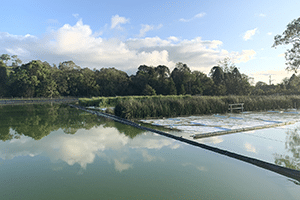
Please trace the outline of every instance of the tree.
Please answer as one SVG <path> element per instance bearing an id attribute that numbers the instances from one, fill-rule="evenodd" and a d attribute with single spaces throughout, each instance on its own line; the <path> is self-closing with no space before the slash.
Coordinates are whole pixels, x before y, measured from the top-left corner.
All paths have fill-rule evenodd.
<path id="1" fill-rule="evenodd" d="M 159 88 L 158 77 L 160 76 L 157 71 L 153 66 L 141 65 L 140 65 L 137 72 L 136 71 L 136 75 L 132 76 L 131 77 L 131 82 L 130 87 L 133 89 L 132 94 L 137 95 L 139 95 L 144 94 L 144 90 L 146 87 L 146 85 L 152 86 L 150 87 L 155 90 Z"/>
<path id="2" fill-rule="evenodd" d="M 216 95 L 225 95 L 226 91 L 225 80 L 225 78 L 223 70 L 220 66 L 215 66 L 211 69 L 210 73 L 210 76 L 212 79 L 214 83 L 213 90 L 213 94 Z"/>
<path id="3" fill-rule="evenodd" d="M 80 88 L 79 88 L 81 96 L 88 96 L 86 97 L 94 96 L 98 96 L 99 94 L 99 86 L 96 82 L 95 74 L 94 71 L 93 71 L 88 68 L 83 68 L 85 69 L 81 69 L 82 77 L 80 84 Z"/>
<path id="4" fill-rule="evenodd" d="M 174 93 L 174 89 L 173 86 L 175 86 L 173 80 L 171 84 L 170 72 L 169 68 L 167 66 L 163 65 L 160 65 L 155 68 L 155 73 L 156 71 L 155 77 L 152 78 L 151 82 L 152 86 L 155 90 L 157 94 L 168 95 L 166 94 Z"/>
<path id="5" fill-rule="evenodd" d="M 39 61 L 40 60 L 36 60 L 18 67 L 14 68 L 14 70 L 11 76 L 10 81 L 11 91 L 13 96 L 34 97 L 51 97 L 59 95 L 56 88 L 57 86 L 53 79 L 51 71 L 53 71 L 51 67 L 48 63 Z"/>
<path id="6" fill-rule="evenodd" d="M 10 55 L 6 54 L 2 54 L 0 57 L 0 59 L 4 61 L 5 63 L 6 65 L 7 63 L 11 58 Z"/>
<path id="7" fill-rule="evenodd" d="M 178 94 L 186 94 L 184 93 L 190 94 L 192 93 L 191 89 L 192 79 L 193 81 L 193 76 L 190 69 L 186 64 L 179 62 L 177 64 L 176 62 L 176 67 L 174 69 L 171 74 L 171 78 L 172 78 L 175 84 Z"/>
<path id="8" fill-rule="evenodd" d="M 292 48 L 287 50 L 285 53 L 286 65 L 287 65 L 286 70 L 291 71 L 297 72 L 300 65 L 300 16 L 299 18 L 294 20 L 288 24 L 286 30 L 281 34 L 283 35 L 276 35 L 274 38 L 274 43 L 272 47 L 275 47 L 279 45 L 285 45 L 292 44 Z"/>
<path id="9" fill-rule="evenodd" d="M 0 61 L 0 97 L 5 96 L 6 96 L 7 89 L 7 85 L 8 77 L 7 68 L 5 64 L 1 59 Z"/>
<path id="10" fill-rule="evenodd" d="M 218 64 L 219 67 L 221 67 L 224 73 L 232 72 L 234 69 L 235 68 L 236 68 L 235 64 L 231 59 L 230 57 L 228 57 L 224 58 L 225 59 L 219 61 Z"/>
<path id="11" fill-rule="evenodd" d="M 156 95 L 156 94 L 155 90 L 149 85 L 147 83 L 143 91 L 143 95 L 148 95 L 149 96 Z"/>
<path id="12" fill-rule="evenodd" d="M 225 94 L 228 95 L 246 95 L 250 93 L 250 86 L 251 88 L 249 81 L 250 80 L 248 76 L 244 74 L 241 74 L 238 69 L 228 56 L 225 60 L 219 61 L 219 63 L 217 66 L 213 67 L 210 73 L 213 80 L 216 85 L 215 88 L 216 94 L 221 95 Z"/>
<path id="13" fill-rule="evenodd" d="M 192 92 L 191 94 L 194 95 L 211 95 L 211 91 L 213 84 L 213 82 L 211 78 L 207 77 L 207 75 L 199 71 L 193 71 L 192 74 L 193 75 L 192 84 L 191 88 Z"/>
<path id="14" fill-rule="evenodd" d="M 224 74 L 223 69 L 219 66 L 215 66 L 211 69 L 210 74 L 210 75 L 216 85 L 219 85 L 224 84 Z"/>
<path id="15" fill-rule="evenodd" d="M 16 56 L 18 55 L 13 55 L 12 58 L 12 67 L 16 67 L 20 65 L 21 63 L 22 65 L 22 61 Z"/>
<path id="16" fill-rule="evenodd" d="M 168 67 L 163 65 L 160 65 L 156 67 L 155 70 L 158 74 L 160 79 L 164 79 L 170 76 L 170 71 Z"/>
<path id="17" fill-rule="evenodd" d="M 63 63 L 59 63 L 59 69 L 62 70 L 79 70 L 81 69 L 80 66 L 76 65 L 73 61 L 64 61 Z"/>
<path id="18" fill-rule="evenodd" d="M 129 83 L 129 78 L 126 72 L 121 71 L 114 68 L 102 68 L 100 71 L 98 70 L 95 71 L 95 78 L 97 86 L 94 87 L 99 87 L 98 91 L 101 96 L 119 96 L 126 95 L 128 91 L 127 91 Z"/>

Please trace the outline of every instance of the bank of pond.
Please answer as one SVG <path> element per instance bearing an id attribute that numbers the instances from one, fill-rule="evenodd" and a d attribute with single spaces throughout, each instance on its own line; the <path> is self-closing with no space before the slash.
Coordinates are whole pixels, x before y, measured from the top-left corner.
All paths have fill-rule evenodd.
<path id="1" fill-rule="evenodd" d="M 195 115 L 219 113 L 224 113 L 228 112 L 229 104 L 244 103 L 244 111 L 259 111 L 285 109 L 297 108 L 300 104 L 300 96 L 296 95 L 256 96 L 202 96 L 180 95 L 171 95 L 167 96 L 157 95 L 155 96 L 136 96 L 114 97 L 104 97 L 82 98 L 78 99 L 81 106 L 93 106 L 102 108 L 107 107 L 115 107 L 115 110 L 108 109 L 108 111 L 117 116 L 128 119 L 149 118 L 156 117 L 169 117 Z"/>

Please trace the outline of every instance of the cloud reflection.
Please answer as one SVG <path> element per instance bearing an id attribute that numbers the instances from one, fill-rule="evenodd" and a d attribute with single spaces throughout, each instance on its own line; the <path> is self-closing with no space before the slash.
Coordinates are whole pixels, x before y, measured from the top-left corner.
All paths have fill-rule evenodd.
<path id="1" fill-rule="evenodd" d="M 246 151 L 250 152 L 257 153 L 256 148 L 252 145 L 251 144 L 246 142 L 244 145 L 244 146 L 246 150 Z"/>
<path id="2" fill-rule="evenodd" d="M 222 143 L 224 141 L 222 137 L 223 136 L 214 136 L 216 137 L 212 137 L 199 139 L 199 141 L 206 143 L 210 143 L 217 144 Z"/>
<path id="3" fill-rule="evenodd" d="M 79 164 L 82 169 L 86 169 L 87 164 L 90 164 L 94 162 L 96 156 L 100 157 L 110 163 L 114 164 L 116 171 L 121 172 L 133 168 L 134 165 L 126 162 L 127 157 L 123 155 L 131 149 L 142 155 L 145 162 L 150 162 L 158 160 L 158 158 L 149 154 L 147 149 L 160 149 L 164 147 L 175 149 L 181 145 L 174 141 L 154 134 L 149 132 L 138 136 L 133 139 L 121 133 L 115 128 L 99 126 L 91 129 L 90 130 L 80 129 L 74 135 L 66 134 L 60 129 L 37 141 L 27 136 L 21 136 L 20 139 L 14 139 L 5 142 L 1 142 L 0 154 L 0 158 L 4 160 L 9 160 L 21 156 L 33 156 L 41 155 L 49 157 L 53 163 L 61 160 L 70 165 Z"/>

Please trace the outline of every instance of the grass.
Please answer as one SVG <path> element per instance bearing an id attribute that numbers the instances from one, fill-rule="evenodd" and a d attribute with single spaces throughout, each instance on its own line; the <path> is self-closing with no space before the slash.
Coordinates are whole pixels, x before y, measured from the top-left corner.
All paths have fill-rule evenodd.
<path id="1" fill-rule="evenodd" d="M 210 96 L 172 95 L 166 96 L 158 95 L 156 96 L 138 96 L 116 97 L 99 97 L 88 99 L 79 99 L 79 104 L 83 106 L 110 107 L 115 107 L 114 114 L 120 117 L 128 119 L 141 118 L 164 117 L 170 117 L 194 115 L 218 113 L 224 113 L 228 112 L 228 105 L 235 103 L 244 103 L 244 111 L 257 111 L 281 109 L 287 109 L 292 108 L 296 105 L 300 106 L 300 96 L 293 95 L 279 96 Z"/>

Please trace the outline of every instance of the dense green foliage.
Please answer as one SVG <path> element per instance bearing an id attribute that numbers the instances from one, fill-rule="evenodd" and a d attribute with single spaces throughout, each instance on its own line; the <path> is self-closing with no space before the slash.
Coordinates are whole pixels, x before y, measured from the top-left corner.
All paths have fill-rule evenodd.
<path id="1" fill-rule="evenodd" d="M 193 115 L 217 113 L 223 113 L 228 112 L 229 104 L 238 103 L 244 103 L 244 110 L 249 111 L 255 111 L 277 109 L 283 109 L 292 108 L 296 105 L 300 106 L 300 96 L 218 96 L 180 96 L 174 97 L 170 96 L 162 98 L 155 96 L 151 98 L 130 98 L 119 100 L 115 108 L 115 115 L 128 119 L 135 118 L 165 117 L 170 117 L 186 115 Z"/>
<path id="2" fill-rule="evenodd" d="M 99 70 L 86 68 L 83 69 L 72 61 L 67 61 L 52 66 L 49 63 L 36 60 L 20 65 L 21 61 L 15 55 L 11 57 L 5 53 L 0 56 L 0 97 L 44 97 L 49 98 L 61 96 L 91 97 L 95 96 L 110 97 L 120 96 L 155 95 L 183 95 L 187 94 L 192 95 L 211 96 L 234 95 L 243 95 L 300 94 L 300 80 L 299 76 L 294 75 L 290 78 L 284 79 L 282 83 L 276 85 L 259 82 L 254 86 L 250 85 L 250 78 L 244 74 L 241 74 L 229 58 L 225 59 L 211 69 L 209 76 L 199 71 L 191 71 L 187 65 L 179 62 L 171 72 L 167 66 L 161 65 L 156 67 L 143 65 L 139 66 L 135 75 L 128 76 L 126 72 L 112 68 L 103 68 Z M 11 61 L 11 65 L 7 64 Z"/>

